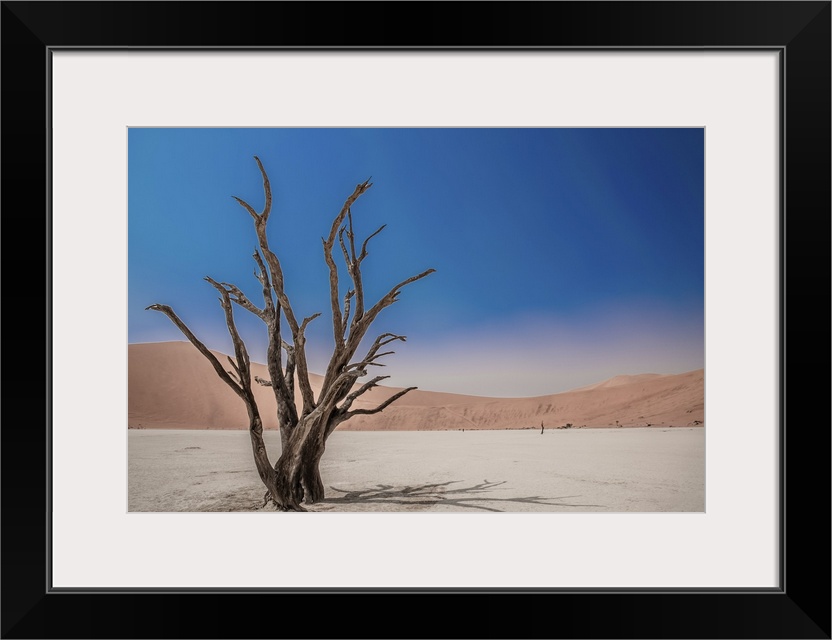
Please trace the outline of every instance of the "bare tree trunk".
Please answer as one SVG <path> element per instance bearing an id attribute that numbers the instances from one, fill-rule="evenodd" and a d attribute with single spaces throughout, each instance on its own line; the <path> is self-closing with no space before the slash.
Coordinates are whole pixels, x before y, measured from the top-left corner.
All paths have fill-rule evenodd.
<path id="1" fill-rule="evenodd" d="M 276 474 L 270 464 L 262 434 L 262 422 L 260 417 L 257 415 L 250 418 L 250 426 L 249 430 L 255 464 L 260 478 L 274 501 L 279 507 L 285 504 L 279 491 L 276 482 Z"/>
<path id="2" fill-rule="evenodd" d="M 323 418 L 316 413 L 301 420 L 290 437 L 275 465 L 274 470 L 282 500 L 288 502 L 313 504 L 324 499 L 325 490 L 320 473 L 320 462 L 325 450 L 325 444 Z"/>
<path id="3" fill-rule="evenodd" d="M 308 438 L 301 448 L 301 460 L 300 480 L 304 491 L 304 499 L 307 504 L 313 504 L 322 501 L 325 496 L 325 491 L 322 479 L 320 473 L 320 462 L 325 450 L 325 445 L 322 439 L 318 438 Z"/>

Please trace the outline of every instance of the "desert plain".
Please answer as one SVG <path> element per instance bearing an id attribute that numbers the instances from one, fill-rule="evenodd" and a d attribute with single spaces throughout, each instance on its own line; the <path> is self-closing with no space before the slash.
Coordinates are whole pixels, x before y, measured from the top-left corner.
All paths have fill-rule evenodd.
<path id="1" fill-rule="evenodd" d="M 376 416 L 358 416 L 340 427 L 330 438 L 320 467 L 327 498 L 307 508 L 314 512 L 639 512 L 702 512 L 705 508 L 704 374 L 699 370 L 674 375 L 650 374 L 624 375 L 571 391 L 532 398 L 492 398 L 414 390 Z M 128 435 L 128 512 L 202 512 L 269 511 L 263 504 L 264 488 L 254 467 L 244 405 L 217 377 L 209 363 L 187 342 L 129 344 Z M 280 440 L 274 419 L 274 398 L 270 389 L 261 386 L 256 392 L 266 428 L 264 435 L 272 462 L 280 455 Z M 379 386 L 360 399 L 372 407 L 397 390 Z M 266 377 L 265 366 L 252 364 L 254 374 Z"/>

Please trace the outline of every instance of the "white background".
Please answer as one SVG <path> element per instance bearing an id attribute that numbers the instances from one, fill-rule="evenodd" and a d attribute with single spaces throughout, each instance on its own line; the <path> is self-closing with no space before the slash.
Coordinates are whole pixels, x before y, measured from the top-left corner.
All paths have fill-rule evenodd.
<path id="1" fill-rule="evenodd" d="M 774 52 L 626 53 L 576 52 L 480 53 L 157 53 L 133 51 L 123 53 L 55 52 L 53 62 L 53 471 L 53 583 L 55 587 L 187 586 L 634 587 L 758 587 L 778 585 L 778 462 L 778 61 Z M 127 514 L 127 130 L 128 126 L 536 126 L 705 126 L 706 138 L 706 514 Z M 93 313 L 75 302 L 80 288 L 107 301 Z M 288 538 L 302 541 L 297 553 L 282 553 L 279 545 Z M 103 359 L 108 376 L 95 368 Z"/>

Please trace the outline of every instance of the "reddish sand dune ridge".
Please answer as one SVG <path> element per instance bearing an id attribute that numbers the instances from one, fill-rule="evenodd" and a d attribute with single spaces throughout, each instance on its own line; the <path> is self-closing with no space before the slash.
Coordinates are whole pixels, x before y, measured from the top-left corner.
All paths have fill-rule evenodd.
<path id="1" fill-rule="evenodd" d="M 576 427 L 655 426 L 695 426 L 704 423 L 704 377 L 702 369 L 675 375 L 647 374 L 623 376 L 568 392 L 530 398 L 490 398 L 416 390 L 411 392 L 380 413 L 372 416 L 358 416 L 338 428 L 346 430 L 416 430 L 540 428 L 541 421 L 548 429 L 570 424 Z M 193 346 L 185 342 L 129 344 L 128 427 L 135 428 L 247 429 L 247 415 L 242 401 L 218 377 L 210 364 Z M 255 392 L 266 429 L 276 429 L 274 394 L 270 388 L 257 386 Z M 373 407 L 399 389 L 381 386 L 364 395 L 353 407 Z M 265 365 L 252 363 L 253 374 L 268 379 Z M 321 378 L 312 374 L 311 383 L 316 394 L 320 388 Z M 221 363 L 228 364 L 227 356 L 215 352 Z"/>

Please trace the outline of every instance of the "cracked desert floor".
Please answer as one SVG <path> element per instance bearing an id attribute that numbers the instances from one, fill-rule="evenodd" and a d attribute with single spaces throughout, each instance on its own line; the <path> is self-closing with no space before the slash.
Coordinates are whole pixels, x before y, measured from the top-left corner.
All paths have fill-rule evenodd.
<path id="1" fill-rule="evenodd" d="M 314 512 L 512 512 L 703 512 L 705 508 L 705 429 L 700 427 L 587 429 L 518 430 L 369 432 L 335 432 L 320 465 L 327 499 L 307 508 Z M 268 511 L 262 508 L 264 489 L 255 469 L 247 431 L 129 429 L 128 512 L 211 512 Z M 273 463 L 279 454 L 279 434 L 268 430 L 264 435 Z"/>

